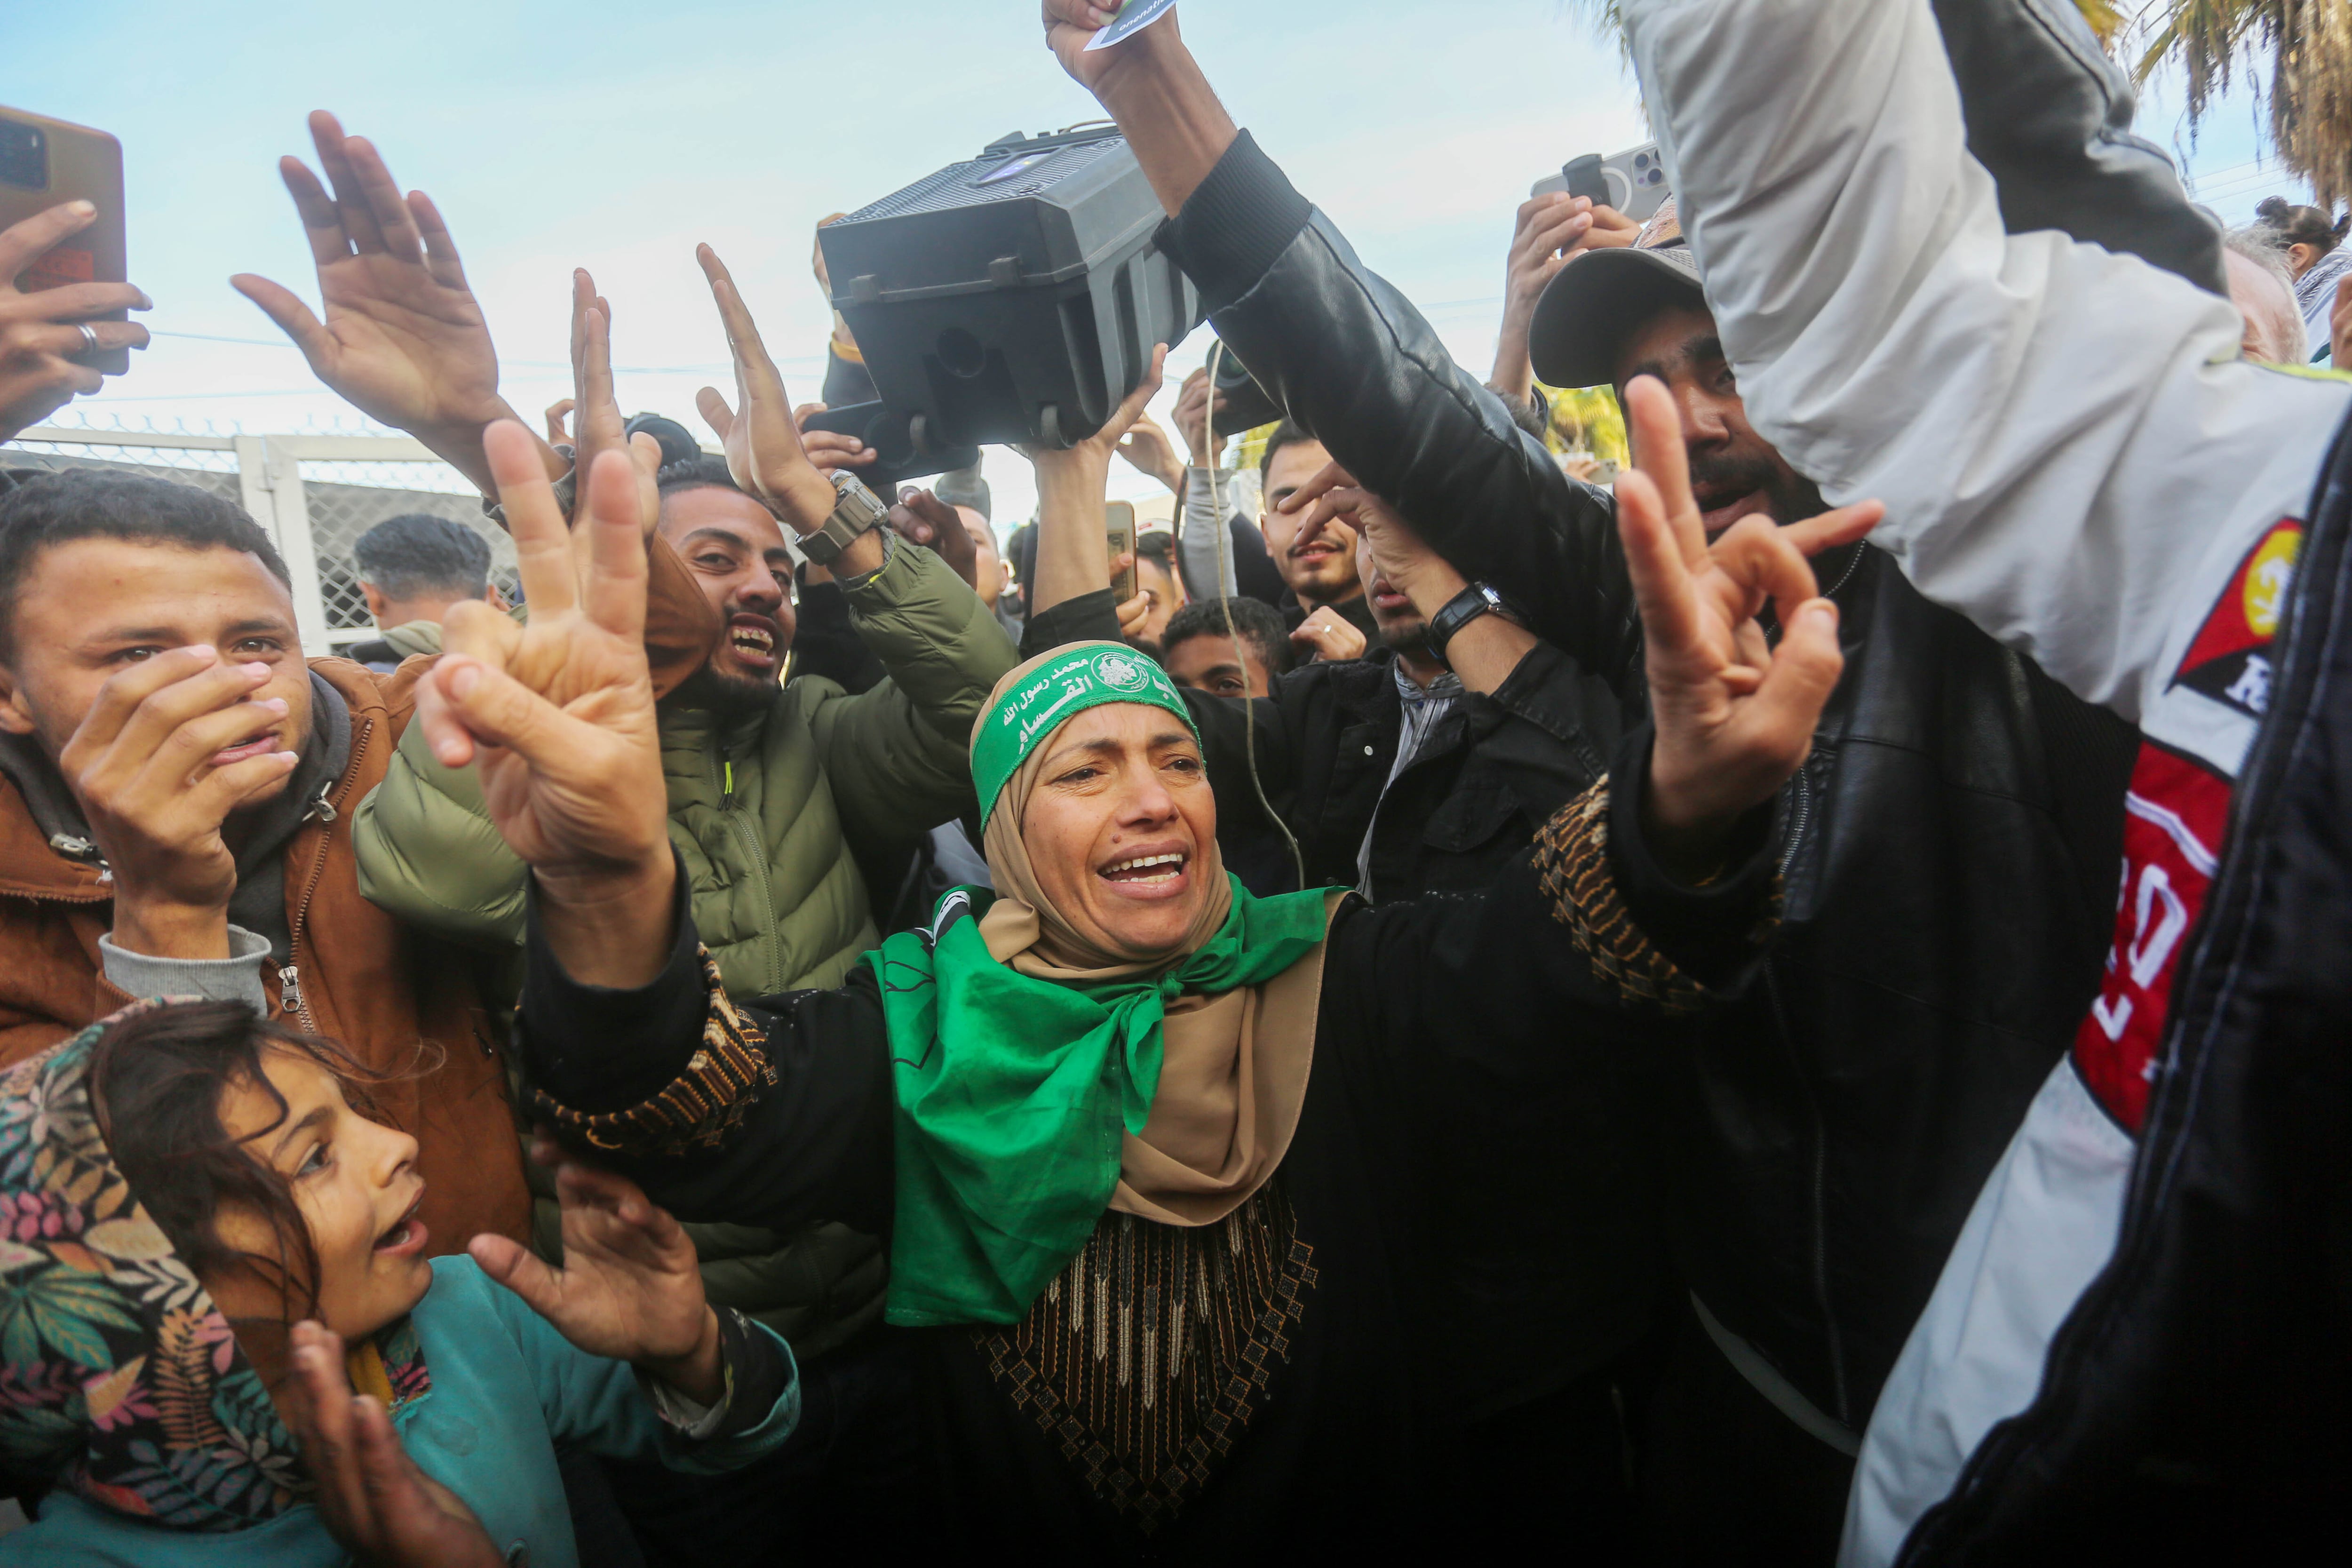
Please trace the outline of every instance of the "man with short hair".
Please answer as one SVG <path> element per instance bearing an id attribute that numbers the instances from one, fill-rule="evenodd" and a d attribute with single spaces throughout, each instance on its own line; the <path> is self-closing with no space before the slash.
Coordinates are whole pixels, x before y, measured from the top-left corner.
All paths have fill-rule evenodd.
<path id="1" fill-rule="evenodd" d="M 440 622 L 451 604 L 475 598 L 505 608 L 504 597 L 488 580 L 491 553 L 487 539 L 460 522 L 426 513 L 407 513 L 373 525 L 352 542 L 352 557 L 367 607 L 382 636 L 349 647 L 347 656 L 379 673 L 390 673 L 405 658 L 440 652 Z"/>
<path id="2" fill-rule="evenodd" d="M 177 993 L 241 1000 L 301 1031 L 331 1037 L 386 1081 L 375 1093 L 385 1115 L 417 1138 L 426 1185 L 422 1215 L 436 1250 L 460 1250 L 475 1233 L 528 1234 L 529 1201 L 494 1021 L 471 977 L 476 963 L 403 925 L 361 896 L 350 828 L 358 802 L 382 777 L 411 715 L 410 680 L 381 679 L 342 659 L 303 659 L 286 565 L 265 532 L 232 503 L 200 489 L 142 476 L 76 469 L 27 480 L 0 499 L 0 1059 L 18 1062 L 139 996 Z"/>
<path id="3" fill-rule="evenodd" d="M 1171 617 L 1161 640 L 1161 663 L 1178 688 L 1226 697 L 1265 696 L 1276 678 L 1292 668 L 1290 640 L 1278 613 L 1258 600 L 1239 597 L 1193 601 Z"/>
<path id="4" fill-rule="evenodd" d="M 1291 604 L 1284 607 L 1286 621 L 1295 632 L 1327 610 L 1320 621 L 1343 620 L 1369 642 L 1379 634 L 1356 567 L 1355 531 L 1344 521 L 1331 521 L 1314 532 L 1301 530 L 1299 514 L 1283 511 L 1282 503 L 1315 479 L 1332 460 L 1322 441 L 1287 418 L 1269 434 L 1259 463 L 1264 503 L 1261 523 L 1268 549 L 1290 595 Z M 1328 656 L 1321 634 L 1309 633 L 1309 645 Z"/>

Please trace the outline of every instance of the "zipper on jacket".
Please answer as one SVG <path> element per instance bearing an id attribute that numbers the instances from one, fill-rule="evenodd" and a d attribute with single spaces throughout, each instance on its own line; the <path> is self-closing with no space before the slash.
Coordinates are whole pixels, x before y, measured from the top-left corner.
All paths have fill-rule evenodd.
<path id="1" fill-rule="evenodd" d="M 1826 1127 L 1813 1085 L 1805 1069 L 1786 1015 L 1775 965 L 1767 964 L 1765 977 L 1775 1016 L 1792 1070 L 1804 1092 L 1812 1145 L 1810 1200 L 1811 1261 L 1813 1291 L 1823 1325 L 1824 1345 L 1832 1375 L 1835 1417 L 1849 1428 L 1854 1428 L 1843 1351 L 1843 1338 L 1832 1300 L 1827 1254 L 1826 1178 Z"/>
<path id="2" fill-rule="evenodd" d="M 1811 815 L 1811 788 L 1805 767 L 1801 763 L 1791 778 L 1790 827 L 1786 846 L 1780 858 L 1778 868 L 1784 874 L 1792 863 L 1802 843 Z"/>
<path id="3" fill-rule="evenodd" d="M 783 992 L 787 986 L 781 930 L 774 905 L 767 853 L 756 816 L 735 802 L 732 758 L 722 758 L 720 770 L 722 788 L 721 816 L 745 853 L 755 889 L 760 914 L 760 930 L 768 962 L 770 976 L 766 989 L 772 994 Z"/>
<path id="4" fill-rule="evenodd" d="M 322 836 L 319 848 L 289 921 L 289 958 L 278 971 L 281 983 L 280 1010 L 294 1015 L 304 1033 L 318 1034 L 318 1026 L 301 992 L 299 964 L 308 912 L 324 873 L 330 847 L 329 836 Z M 367 719 L 354 742 L 341 786 L 347 791 L 357 773 L 373 736 L 376 720 Z M 340 810 L 323 790 L 310 814 L 330 826 L 340 818 Z"/>

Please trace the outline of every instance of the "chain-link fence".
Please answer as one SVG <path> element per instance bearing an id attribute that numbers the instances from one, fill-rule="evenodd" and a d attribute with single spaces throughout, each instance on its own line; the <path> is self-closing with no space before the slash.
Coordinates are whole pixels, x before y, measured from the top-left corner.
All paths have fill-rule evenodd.
<path id="1" fill-rule="evenodd" d="M 0 447 L 0 466 L 41 468 L 96 468 L 134 472 L 200 487 L 239 504 L 271 533 L 293 576 L 296 613 L 307 653 L 324 655 L 374 634 L 351 552 L 354 542 L 371 527 L 392 517 L 418 511 L 455 521 L 478 532 L 491 545 L 491 578 L 512 602 L 519 596 L 514 548 L 503 531 L 485 515 L 472 486 L 418 443 L 404 437 L 309 434 L 245 435 L 43 426 Z"/>
<path id="2" fill-rule="evenodd" d="M 491 579 L 512 603 L 520 593 L 514 549 L 507 533 L 483 513 L 478 494 L 454 470 L 436 462 L 322 460 L 301 461 L 306 513 L 317 564 L 318 590 L 331 636 L 372 626 L 352 557 L 352 545 L 369 528 L 397 515 L 425 513 L 455 521 L 480 534 L 491 546 Z"/>

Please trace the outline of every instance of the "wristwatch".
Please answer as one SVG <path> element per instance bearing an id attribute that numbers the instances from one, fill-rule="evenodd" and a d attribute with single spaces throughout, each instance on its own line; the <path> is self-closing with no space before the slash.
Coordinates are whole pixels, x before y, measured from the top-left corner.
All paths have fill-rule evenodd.
<path id="1" fill-rule="evenodd" d="M 1498 591 L 1484 582 L 1473 582 L 1449 601 L 1428 621 L 1427 638 L 1431 652 L 1443 660 L 1447 644 L 1464 626 L 1483 615 L 1496 614 L 1517 623 L 1520 619 Z"/>
<path id="2" fill-rule="evenodd" d="M 851 544 L 887 518 L 889 507 L 853 474 L 836 470 L 830 475 L 836 495 L 836 505 L 821 527 L 799 537 L 800 547 L 810 561 L 829 570 Z"/>

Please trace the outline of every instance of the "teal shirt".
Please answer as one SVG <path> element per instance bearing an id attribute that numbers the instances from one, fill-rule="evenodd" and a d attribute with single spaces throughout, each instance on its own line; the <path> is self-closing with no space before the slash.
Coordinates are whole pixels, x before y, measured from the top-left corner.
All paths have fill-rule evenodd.
<path id="1" fill-rule="evenodd" d="M 674 1469 L 714 1474 L 739 1468 L 781 1446 L 798 1422 L 801 1394 L 796 1373 L 760 1426 L 732 1437 L 701 1444 L 685 1441 L 656 1413 L 629 1365 L 580 1352 L 512 1293 L 488 1280 L 468 1257 L 435 1258 L 434 1282 L 413 1319 L 432 1383 L 429 1394 L 403 1409 L 396 1422 L 404 1448 L 424 1471 L 468 1504 L 510 1562 L 522 1547 L 532 1568 L 576 1568 L 578 1556 L 553 1446 L 562 1441 L 609 1458 L 657 1458 Z M 173 1531 L 116 1515 L 59 1490 L 44 1500 L 37 1522 L 0 1538 L 0 1565 L 41 1564 L 45 1568 L 334 1568 L 350 1561 L 314 1508 L 303 1505 L 260 1527 L 222 1533 Z"/>

